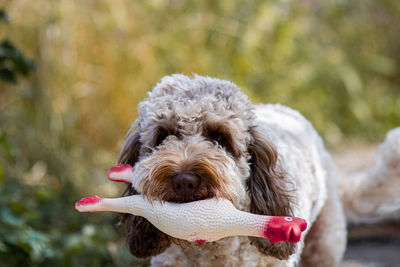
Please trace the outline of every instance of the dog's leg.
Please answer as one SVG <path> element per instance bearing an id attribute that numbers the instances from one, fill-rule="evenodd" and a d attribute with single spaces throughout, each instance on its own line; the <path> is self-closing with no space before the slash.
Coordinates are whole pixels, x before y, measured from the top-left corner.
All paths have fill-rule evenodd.
<path id="1" fill-rule="evenodd" d="M 312 225 L 305 239 L 305 246 L 301 258 L 301 263 L 303 267 L 312 267 L 317 266 L 322 267 L 326 266 L 328 267 L 335 266 L 340 263 L 344 253 L 346 245 L 346 237 L 347 233 L 346 228 L 346 222 L 343 210 L 333 179 L 330 179 L 330 183 L 328 190 L 328 199 L 316 220 Z"/>

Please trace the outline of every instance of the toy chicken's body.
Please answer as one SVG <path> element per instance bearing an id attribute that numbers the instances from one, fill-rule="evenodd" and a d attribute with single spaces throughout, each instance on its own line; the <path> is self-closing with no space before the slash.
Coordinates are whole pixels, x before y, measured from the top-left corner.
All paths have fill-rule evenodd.
<path id="1" fill-rule="evenodd" d="M 140 195 L 134 195 L 126 197 L 111 199 L 94 196 L 82 199 L 74 205 L 78 211 L 85 212 L 110 211 L 128 213 L 144 217 L 160 230 L 173 237 L 194 242 L 208 242 L 215 241 L 228 236 L 252 236 L 269 238 L 272 243 L 281 241 L 290 242 L 298 242 L 301 236 L 301 232 L 305 230 L 307 226 L 306 221 L 300 218 L 290 217 L 268 216 L 253 214 L 238 210 L 233 205 L 230 201 L 223 199 L 209 199 L 180 204 L 174 203 L 154 201 L 150 202 Z"/>

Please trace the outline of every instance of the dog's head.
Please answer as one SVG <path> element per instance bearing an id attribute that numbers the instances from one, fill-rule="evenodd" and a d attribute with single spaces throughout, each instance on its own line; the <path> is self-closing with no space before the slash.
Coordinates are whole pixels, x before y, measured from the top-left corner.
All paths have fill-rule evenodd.
<path id="1" fill-rule="evenodd" d="M 284 174 L 279 168 L 277 152 L 273 145 L 258 132 L 251 103 L 235 84 L 230 82 L 199 76 L 192 78 L 182 75 L 174 75 L 163 78 L 146 99 L 139 104 L 139 117 L 133 125 L 121 153 L 120 163 L 128 163 L 134 166 L 134 177 L 132 185 L 128 185 L 125 195 L 141 193 L 151 201 L 156 200 L 182 203 L 215 197 L 228 199 L 238 207 L 245 202 L 246 190 L 250 199 L 250 211 L 254 213 L 274 215 L 291 215 L 290 204 L 290 197 L 284 189 Z M 123 218 L 128 228 L 128 246 L 134 256 L 145 257 L 159 254 L 167 248 L 171 241 L 182 244 L 183 242 L 168 236 L 159 231 L 143 218 L 125 214 Z M 276 254 L 267 240 L 252 239 L 253 243 L 264 253 L 282 258 L 281 253 Z"/>

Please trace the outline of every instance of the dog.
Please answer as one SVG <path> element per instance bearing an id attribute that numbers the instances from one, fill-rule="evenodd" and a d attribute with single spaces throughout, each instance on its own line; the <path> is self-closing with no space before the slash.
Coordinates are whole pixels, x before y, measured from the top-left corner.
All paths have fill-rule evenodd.
<path id="1" fill-rule="evenodd" d="M 325 148 L 322 140 L 313 127 L 299 112 L 278 104 L 267 104 L 253 105 L 245 94 L 232 82 L 196 75 L 192 77 L 177 74 L 164 77 L 138 106 L 138 119 L 133 123 L 121 152 L 118 163 L 134 165 L 134 182 L 128 185 L 123 195 L 141 194 L 150 200 L 156 200 L 181 203 L 211 198 L 226 198 L 239 209 L 253 213 L 277 216 L 294 216 L 306 219 L 308 226 L 299 243 L 280 242 L 272 244 L 265 238 L 236 236 L 209 243 L 191 243 L 171 237 L 160 231 L 144 218 L 127 214 L 122 214 L 122 221 L 127 227 L 127 245 L 133 255 L 140 258 L 151 258 L 151 266 L 297 266 L 335 266 L 341 261 L 346 247 L 346 218 L 337 187 L 337 179 L 333 160 Z"/>

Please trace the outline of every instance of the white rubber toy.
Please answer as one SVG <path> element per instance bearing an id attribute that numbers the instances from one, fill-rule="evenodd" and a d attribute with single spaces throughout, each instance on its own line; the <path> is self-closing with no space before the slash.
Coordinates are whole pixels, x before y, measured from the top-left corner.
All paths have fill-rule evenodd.
<path id="1" fill-rule="evenodd" d="M 293 217 L 267 216 L 248 213 L 243 211 L 237 210 L 230 201 L 223 199 L 209 199 L 186 203 L 181 204 L 155 201 L 149 202 L 141 195 L 133 195 L 128 197 L 116 198 L 102 198 L 95 196 L 84 198 L 76 203 L 75 207 L 78 211 L 83 212 L 111 211 L 124 213 L 128 213 L 144 217 L 160 230 L 173 237 L 194 242 L 208 242 L 215 241 L 228 236 L 252 236 L 269 238 L 272 243 L 283 241 L 288 242 L 298 242 L 301 237 L 301 232 L 306 229 L 307 224 L 304 219 Z"/>

